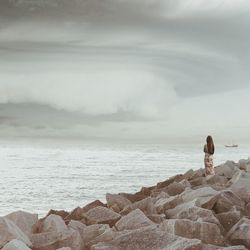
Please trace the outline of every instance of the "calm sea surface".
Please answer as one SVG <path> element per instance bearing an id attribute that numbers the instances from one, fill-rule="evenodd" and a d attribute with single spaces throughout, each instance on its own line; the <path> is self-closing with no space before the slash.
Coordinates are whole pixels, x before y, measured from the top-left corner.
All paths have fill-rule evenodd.
<path id="1" fill-rule="evenodd" d="M 60 209 L 71 210 L 78 206 L 82 206 L 96 199 L 105 200 L 105 194 L 108 192 L 112 193 L 125 192 L 136 192 L 143 186 L 150 186 L 169 177 L 179 173 L 183 173 L 191 168 L 196 169 L 203 167 L 203 154 L 202 149 L 203 145 L 182 145 L 146 144 L 128 144 L 88 142 L 70 142 L 60 141 L 56 143 L 47 141 L 20 141 L 16 142 L 12 141 L 0 141 L 0 216 L 18 210 L 24 210 L 30 212 L 39 213 L 41 216 L 46 214 L 49 209 Z M 250 157 L 250 147 L 228 148 L 221 146 L 217 146 L 214 161 L 216 165 L 229 160 L 233 160 L 237 162 L 240 159 Z"/>

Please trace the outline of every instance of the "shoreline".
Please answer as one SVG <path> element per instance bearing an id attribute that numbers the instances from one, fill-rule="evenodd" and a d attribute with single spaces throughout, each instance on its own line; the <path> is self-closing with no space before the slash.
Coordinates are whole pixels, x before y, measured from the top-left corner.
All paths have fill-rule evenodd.
<path id="1" fill-rule="evenodd" d="M 241 160 L 237 163 L 229 161 L 215 167 L 215 176 L 204 177 L 204 169 L 190 170 L 183 174 L 176 175 L 151 187 L 143 187 L 136 193 L 128 193 L 106 194 L 106 203 L 96 200 L 83 207 L 78 207 L 71 211 L 57 210 L 50 210 L 46 216 L 39 219 L 38 215 L 21 211 L 14 212 L 0 218 L 0 225 L 1 233 L 4 237 L 0 238 L 0 247 L 4 250 L 25 250 L 29 249 L 40 250 L 50 250 L 64 248 L 64 250 L 89 250 L 151 249 L 194 250 L 211 250 L 222 249 L 241 250 L 250 248 L 250 157 L 246 160 Z"/>

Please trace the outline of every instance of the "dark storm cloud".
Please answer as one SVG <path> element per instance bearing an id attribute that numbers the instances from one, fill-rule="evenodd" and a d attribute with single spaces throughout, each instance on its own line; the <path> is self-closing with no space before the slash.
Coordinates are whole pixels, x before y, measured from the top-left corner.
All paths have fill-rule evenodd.
<path id="1" fill-rule="evenodd" d="M 248 70 L 250 62 L 250 35 L 248 31 L 250 5 L 248 1 L 216 0 L 207 1 L 203 0 L 171 1 L 151 0 L 147 1 L 139 0 L 75 0 L 71 1 L 23 0 L 10 1 L 2 0 L 0 4 L 0 102 L 5 105 L 27 103 L 39 112 L 33 111 L 35 116 L 42 111 L 32 104 L 52 107 L 43 117 L 53 128 L 49 113 L 57 113 L 58 122 L 61 114 L 67 113 L 61 123 L 70 127 L 91 122 L 96 125 L 102 122 L 127 123 L 126 127 L 120 127 L 117 132 L 131 130 L 130 123 L 137 122 L 147 123 L 164 120 L 173 127 L 180 120 L 169 115 L 172 109 L 181 116 L 190 112 L 185 109 L 186 98 L 194 102 L 201 96 L 206 100 L 211 95 L 219 95 L 240 89 L 247 89 L 249 82 Z M 33 126 L 39 126 L 40 120 L 35 124 L 27 116 L 23 121 Z M 114 126 L 110 123 L 102 131 L 106 131 Z M 209 102 L 204 101 L 204 110 L 208 109 Z M 149 127 L 144 131 L 150 131 Z"/>

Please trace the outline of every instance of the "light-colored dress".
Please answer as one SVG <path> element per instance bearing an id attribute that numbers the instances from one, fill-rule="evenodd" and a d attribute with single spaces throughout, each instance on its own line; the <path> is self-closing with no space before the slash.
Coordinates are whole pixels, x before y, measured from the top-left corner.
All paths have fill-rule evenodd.
<path id="1" fill-rule="evenodd" d="M 207 147 L 205 144 L 204 148 L 205 156 L 204 156 L 205 172 L 205 176 L 213 175 L 215 174 L 214 170 L 213 161 L 213 155 L 208 153 Z"/>

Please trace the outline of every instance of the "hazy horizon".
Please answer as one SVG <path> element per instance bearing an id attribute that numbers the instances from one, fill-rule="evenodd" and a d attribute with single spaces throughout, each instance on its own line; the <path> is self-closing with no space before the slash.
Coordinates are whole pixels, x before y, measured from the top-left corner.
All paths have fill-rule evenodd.
<path id="1" fill-rule="evenodd" d="M 50 0 L 1 0 L 0 5 L 0 138 L 36 137 L 53 138 L 81 138 L 126 141 L 154 141 L 175 143 L 202 142 L 208 134 L 212 134 L 219 143 L 248 143 L 250 139 L 250 119 L 246 112 L 250 102 L 249 68 L 250 60 L 250 34 L 247 29 L 250 19 L 250 2 L 245 0 L 212 0 L 208 2 L 204 0 L 171 1 L 150 0 L 146 2 L 142 0 L 91 0 Z"/>

